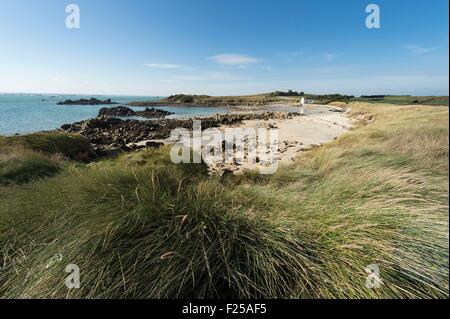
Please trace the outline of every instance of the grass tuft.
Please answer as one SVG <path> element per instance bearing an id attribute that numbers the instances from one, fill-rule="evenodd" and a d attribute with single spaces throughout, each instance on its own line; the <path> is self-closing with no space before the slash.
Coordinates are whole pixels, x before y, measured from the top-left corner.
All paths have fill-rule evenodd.
<path id="1" fill-rule="evenodd" d="M 334 298 L 448 298 L 449 234 L 448 209 L 448 108 L 395 106 L 351 103 L 352 116 L 371 119 L 335 141 L 304 154 L 302 160 L 288 167 L 281 167 L 274 176 L 263 176 L 252 173 L 220 179 L 208 177 L 204 165 L 174 165 L 170 161 L 167 149 L 147 150 L 81 166 L 64 166 L 64 174 L 19 186 L 15 185 L 0 187 L 0 296 L 4 298 Z M 65 265 L 76 263 L 81 269 L 81 288 L 68 291 L 64 284 Z M 383 283 L 380 289 L 366 288 L 366 266 L 377 263 Z"/>

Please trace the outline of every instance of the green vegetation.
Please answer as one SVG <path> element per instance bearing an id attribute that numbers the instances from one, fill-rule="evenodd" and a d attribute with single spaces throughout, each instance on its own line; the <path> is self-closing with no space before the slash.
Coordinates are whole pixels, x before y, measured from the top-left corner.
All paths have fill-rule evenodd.
<path id="1" fill-rule="evenodd" d="M 301 93 L 292 90 L 288 90 L 287 92 L 280 91 L 276 91 L 269 94 L 271 96 L 279 97 L 280 96 L 295 96 L 300 97 L 305 95 L 305 93 L 303 92 L 299 92 Z"/>
<path id="2" fill-rule="evenodd" d="M 288 167 L 281 167 L 274 176 L 264 176 L 253 173 L 219 179 L 208 177 L 203 164 L 175 165 L 170 162 L 167 149 L 147 150 L 87 165 L 63 167 L 65 173 L 27 184 L 0 187 L 0 297 L 99 298 L 236 297 L 337 298 L 448 298 L 449 229 L 448 214 L 448 108 L 377 105 L 351 102 L 351 114 L 361 122 L 356 129 L 333 142 L 308 152 L 299 162 Z M 81 268 L 81 288 L 68 291 L 64 284 L 65 265 L 76 263 Z M 368 289 L 365 285 L 366 276 L 365 267 L 370 264 L 379 264 L 383 284 L 380 289 Z"/>
<path id="3" fill-rule="evenodd" d="M 196 103 L 196 101 L 202 101 L 210 98 L 210 96 L 204 95 L 194 95 L 176 94 L 178 95 L 173 95 L 168 97 L 165 99 L 163 100 L 167 101 L 179 103 Z"/>
<path id="4" fill-rule="evenodd" d="M 69 159 L 79 161 L 88 162 L 94 159 L 95 155 L 88 141 L 84 138 L 78 135 L 62 133 L 37 133 L 33 134 L 7 137 L 0 137 L 0 147 L 13 146 L 20 146 L 49 155 L 60 155 Z"/>
<path id="5" fill-rule="evenodd" d="M 17 183 L 18 184 L 26 183 L 42 177 L 49 177 L 54 175 L 60 171 L 61 167 L 58 163 L 42 155 L 24 150 L 8 150 L 5 155 L 3 148 L 0 152 L 0 185 L 5 184 Z"/>
<path id="6" fill-rule="evenodd" d="M 337 93 L 333 94 L 325 94 L 319 95 L 289 90 L 285 92 L 281 91 L 255 95 L 233 96 L 221 96 L 193 95 L 179 94 L 170 96 L 157 102 L 152 101 L 144 102 L 133 102 L 127 103 L 131 106 L 141 106 L 158 105 L 166 103 L 170 105 L 172 104 L 210 106 L 262 106 L 272 104 L 297 104 L 302 96 L 306 99 L 314 101 L 315 104 L 328 104 L 338 102 L 344 102 L 348 103 L 353 102 L 382 103 L 400 105 L 449 105 L 449 100 L 448 96 L 406 96 L 384 95 L 376 95 L 356 97 L 352 95 L 345 95 Z"/>
<path id="7" fill-rule="evenodd" d="M 163 102 L 171 103 L 188 104 L 210 106 L 239 106 L 244 105 L 257 106 L 264 105 L 272 103 L 286 103 L 286 99 L 281 99 L 280 97 L 269 94 L 252 95 L 242 96 L 218 96 L 196 95 L 191 95 L 180 94 L 176 95 L 170 96 L 160 101 Z"/>
<path id="8" fill-rule="evenodd" d="M 51 133 L 38 133 L 28 135 L 5 137 L 0 137 L 0 185 L 11 184 L 18 184 L 27 183 L 43 177 L 49 177 L 58 173 L 67 163 L 67 159 L 86 162 L 93 159 L 95 155 L 88 141 L 81 137 L 74 135 Z"/>
<path id="9" fill-rule="evenodd" d="M 349 102 L 355 97 L 353 96 L 344 95 L 338 94 L 328 94 L 324 95 L 308 95 L 307 98 L 310 99 L 314 100 L 314 103 L 319 104 L 329 104 L 335 102 Z"/>
<path id="10" fill-rule="evenodd" d="M 284 104 L 297 103 L 300 101 L 300 97 L 304 96 L 307 99 L 311 99 L 320 104 L 328 104 L 332 102 L 343 101 L 349 101 L 354 98 L 354 96 L 350 96 L 338 94 L 316 95 L 312 94 L 306 94 L 303 92 L 299 92 L 288 90 L 287 92 L 277 91 L 265 94 L 240 96 L 218 96 L 194 95 L 188 95 L 180 94 L 171 96 L 162 100 L 162 102 L 199 105 L 216 106 L 261 106 L 271 104 Z"/>
<path id="11" fill-rule="evenodd" d="M 371 103 L 381 103 L 401 105 L 438 105 L 449 106 L 449 96 L 408 96 L 380 95 L 375 96 L 360 96 L 362 97 L 352 99 L 352 101 L 357 101 Z"/>

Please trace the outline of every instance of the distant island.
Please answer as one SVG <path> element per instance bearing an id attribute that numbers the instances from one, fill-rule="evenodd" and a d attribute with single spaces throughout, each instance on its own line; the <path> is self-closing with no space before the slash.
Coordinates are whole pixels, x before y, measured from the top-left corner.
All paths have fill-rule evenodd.
<path id="1" fill-rule="evenodd" d="M 142 111 L 135 111 L 125 106 L 119 106 L 115 107 L 105 107 L 99 110 L 98 117 L 106 116 L 107 117 L 118 117 L 139 116 L 149 118 L 163 118 L 166 116 L 174 114 L 173 112 L 152 108 L 147 108 Z"/>
<path id="2" fill-rule="evenodd" d="M 55 130 L 14 136 L 0 136 L 0 242 L 6 257 L 0 272 L 0 296 L 41 298 L 197 298 L 448 298 L 448 155 L 449 117 L 448 96 L 407 96 L 371 95 L 352 97 L 340 94 L 302 95 L 308 101 L 303 114 L 297 112 L 300 90 L 241 96 L 222 96 L 178 95 L 163 99 L 179 105 L 233 105 L 226 113 L 201 117 L 200 149 L 193 149 L 194 120 L 200 115 L 193 111 L 189 117 L 163 118 L 167 111 L 152 107 L 139 109 L 121 105 L 80 108 L 96 109 L 97 117 L 66 124 Z M 67 292 L 67 287 L 61 283 L 62 265 L 79 259 L 90 274 L 83 276 L 83 288 Z M 379 262 L 384 280 L 376 290 L 364 286 L 372 262 Z M 275 145 L 265 140 L 252 144 L 249 129 L 276 130 L 279 134 Z M 201 162 L 177 163 L 171 159 L 185 150 L 190 162 L 197 151 Z M 272 160 L 280 164 L 275 174 L 259 174 Z M 174 129 L 181 129 L 190 136 L 174 136 Z M 235 135 L 231 144 L 226 138 L 226 130 Z M 260 156 L 260 144 L 267 153 L 275 157 Z M 29 269 L 41 269 L 35 275 L 30 279 Z M 218 133 L 218 140 L 210 139 L 212 132 Z M 238 141 L 238 131 L 248 138 Z M 61 254 L 61 262 L 52 255 Z"/>
<path id="3" fill-rule="evenodd" d="M 299 102 L 299 98 L 290 98 L 282 96 L 274 95 L 271 93 L 267 93 L 263 94 L 238 96 L 216 96 L 202 95 L 180 94 L 173 95 L 156 101 L 141 101 L 128 103 L 129 106 L 147 107 L 162 106 L 204 106 L 208 107 L 237 106 L 262 106 L 272 104 L 290 104 Z"/>
<path id="4" fill-rule="evenodd" d="M 224 106 L 248 106 L 255 107 L 269 105 L 290 105 L 299 103 L 301 97 L 304 97 L 308 104 L 328 104 L 336 102 L 343 102 L 348 103 L 353 102 L 386 103 L 404 105 L 448 105 L 448 96 L 420 96 L 398 95 L 363 95 L 359 97 L 351 95 L 345 95 L 337 93 L 329 94 L 313 94 L 289 90 L 287 91 L 278 91 L 267 93 L 251 95 L 233 96 L 216 96 L 202 95 L 180 94 L 173 95 L 156 101 L 145 101 L 129 102 L 127 106 L 144 107 L 167 106 L 205 106 L 209 107 Z"/>
<path id="5" fill-rule="evenodd" d="M 108 105 L 119 104 L 116 102 L 114 102 L 110 99 L 104 100 L 104 101 L 94 98 L 89 98 L 91 99 L 86 99 L 72 100 L 68 99 L 68 100 L 58 102 L 57 105 Z"/>

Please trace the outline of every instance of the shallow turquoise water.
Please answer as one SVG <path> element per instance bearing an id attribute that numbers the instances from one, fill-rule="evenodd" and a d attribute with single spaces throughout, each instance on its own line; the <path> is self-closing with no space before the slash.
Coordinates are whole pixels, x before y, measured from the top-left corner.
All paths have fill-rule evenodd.
<path id="1" fill-rule="evenodd" d="M 142 101 L 157 100 L 157 97 L 115 96 L 95 96 L 73 95 L 9 94 L 0 94 L 0 135 L 7 135 L 28 133 L 59 128 L 63 124 L 71 123 L 96 117 L 101 107 L 111 107 L 107 105 L 89 106 L 81 106 L 57 105 L 57 102 L 69 99 L 75 100 L 93 97 L 103 100 L 110 98 L 113 101 L 123 104 L 133 101 Z M 208 116 L 227 111 L 222 108 L 196 107 L 177 107 L 163 106 L 158 108 L 170 111 L 176 113 L 171 118 L 181 117 Z M 132 107 L 136 110 L 143 109 L 138 107 Z"/>

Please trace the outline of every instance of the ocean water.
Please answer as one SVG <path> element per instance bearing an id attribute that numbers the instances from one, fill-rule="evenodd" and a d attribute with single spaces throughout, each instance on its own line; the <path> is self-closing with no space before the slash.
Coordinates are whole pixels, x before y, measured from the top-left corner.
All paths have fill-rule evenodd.
<path id="1" fill-rule="evenodd" d="M 111 107 L 115 105 L 81 106 L 57 105 L 58 101 L 63 101 L 67 99 L 75 100 L 93 97 L 103 100 L 110 98 L 112 101 L 124 104 L 133 101 L 146 101 L 157 100 L 159 97 L 131 96 L 103 96 L 96 95 L 92 96 L 78 95 L 22 94 L 0 94 L 0 135 L 8 135 L 30 133 L 58 128 L 65 124 L 84 120 L 96 117 L 99 110 L 103 107 Z M 199 116 L 209 116 L 228 112 L 223 108 L 202 107 L 188 106 L 184 107 L 178 106 L 162 106 L 157 108 L 176 113 L 167 118 L 181 118 Z M 131 108 L 135 110 L 141 110 L 144 108 L 136 107 Z"/>

